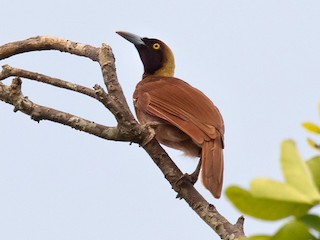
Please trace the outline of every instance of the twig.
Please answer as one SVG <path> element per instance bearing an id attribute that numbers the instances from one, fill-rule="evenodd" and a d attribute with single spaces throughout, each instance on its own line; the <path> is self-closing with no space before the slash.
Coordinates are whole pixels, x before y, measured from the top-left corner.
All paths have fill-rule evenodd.
<path id="1" fill-rule="evenodd" d="M 118 81 L 116 73 L 115 60 L 114 56 L 111 49 L 109 45 L 103 44 L 101 48 L 100 47 L 99 62 L 101 68 L 105 85 L 106 85 L 108 93 L 114 100 L 116 104 L 116 109 L 109 109 L 116 117 L 116 118 L 121 124 L 128 125 L 128 127 L 137 123 L 133 115 L 130 110 L 127 102 L 122 90 L 121 86 Z"/>
<path id="2" fill-rule="evenodd" d="M 38 37 L 33 37 L 25 40 L 13 42 L 0 46 L 0 60 L 19 54 L 27 52 L 45 50 L 57 50 L 63 52 L 67 52 L 76 55 L 86 57 L 94 61 L 98 61 L 99 57 L 99 49 L 91 46 L 82 44 L 59 38 L 47 36 L 36 36 Z"/>
<path id="3" fill-rule="evenodd" d="M 22 69 L 14 68 L 8 65 L 4 65 L 3 67 L 2 65 L 2 70 L 0 73 L 0 81 L 5 79 L 9 77 L 19 77 L 37 81 L 39 82 L 48 84 L 57 87 L 62 88 L 81 93 L 93 98 L 98 99 L 94 90 L 83 86 L 56 78 L 55 78 L 38 73 L 29 71 Z"/>
<path id="4" fill-rule="evenodd" d="M 33 102 L 28 98 L 24 96 L 21 90 L 22 83 L 21 79 L 18 77 L 13 79 L 12 83 L 9 87 L 0 82 L 0 100 L 1 100 L 14 106 L 14 112 L 20 111 L 30 116 L 34 120 L 38 122 L 42 120 L 49 120 L 53 122 L 59 123 L 73 128 L 96 136 L 107 140 L 122 141 L 130 141 L 131 139 L 129 134 L 124 135 L 119 132 L 118 128 L 114 127 L 105 126 L 71 114 L 51 108 L 39 105 Z"/>

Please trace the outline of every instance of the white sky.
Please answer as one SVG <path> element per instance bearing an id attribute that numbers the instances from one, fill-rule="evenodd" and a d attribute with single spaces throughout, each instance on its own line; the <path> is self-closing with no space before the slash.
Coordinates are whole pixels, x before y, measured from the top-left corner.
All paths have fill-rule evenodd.
<path id="1" fill-rule="evenodd" d="M 248 188 L 250 180 L 262 176 L 282 180 L 279 162 L 279 149 L 281 141 L 287 138 L 296 140 L 303 156 L 307 158 L 317 154 L 307 146 L 305 140 L 308 135 L 300 126 L 304 120 L 318 121 L 317 107 L 320 85 L 320 1 L 315 0 L 223 1 L 210 0 L 198 1 L 97 1 L 20 1 L 10 0 L 1 6 L 0 44 L 39 35 L 51 35 L 97 46 L 104 42 L 112 45 L 116 58 L 118 76 L 130 104 L 133 91 L 142 74 L 142 66 L 135 48 L 114 32 L 118 30 L 128 31 L 142 36 L 160 38 L 172 48 L 176 58 L 176 76 L 183 79 L 206 93 L 220 109 L 226 123 L 225 174 L 224 189 L 234 183 Z M 0 239 L 12 240 L 25 239 L 39 240 L 88 239 L 220 239 L 184 202 L 175 199 L 175 194 L 157 168 L 140 147 L 126 143 L 109 142 L 51 122 L 43 121 L 38 124 L 22 113 L 13 113 L 12 106 L 0 102 L 0 147 Z M 58 52 L 39 52 L 26 54 L 1 61 L 1 65 L 8 64 L 60 78 L 90 87 L 97 83 L 103 84 L 98 64 L 85 59 Z M 77 94 L 24 80 L 23 85 L 24 94 L 37 103 L 69 112 L 106 125 L 114 125 L 115 121 L 110 113 L 97 102 Z M 219 201 L 214 199 L 198 182 L 195 187 L 226 217 L 233 223 L 240 215 L 224 195 Z M 273 233 L 282 222 L 262 222 L 247 216 L 245 225 L 246 233 Z M 183 171 L 191 172 L 198 162 L 187 158 L 177 151 L 169 150 L 171 156 Z"/>

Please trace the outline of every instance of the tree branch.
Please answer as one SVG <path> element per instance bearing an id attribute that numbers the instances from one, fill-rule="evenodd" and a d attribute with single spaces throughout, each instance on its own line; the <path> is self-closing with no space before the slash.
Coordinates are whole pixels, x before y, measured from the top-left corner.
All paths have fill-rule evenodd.
<path id="1" fill-rule="evenodd" d="M 138 124 L 130 110 L 122 90 L 121 86 L 118 81 L 116 73 L 115 60 L 112 50 L 107 44 L 103 44 L 100 50 L 99 59 L 99 63 L 101 67 L 103 78 L 109 94 L 115 102 L 114 108 L 110 106 L 109 110 L 113 113 L 119 123 L 124 125 L 128 127 Z"/>
<path id="2" fill-rule="evenodd" d="M 115 60 L 110 46 L 103 44 L 101 48 L 96 48 L 91 46 L 73 42 L 67 40 L 51 37 L 35 37 L 20 41 L 6 44 L 0 47 L 0 60 L 18 54 L 26 52 L 44 50 L 56 50 L 86 57 L 94 61 L 99 62 L 107 92 L 100 85 L 95 85 L 94 90 L 58 79 L 49 77 L 42 74 L 30 72 L 25 70 L 12 68 L 4 65 L 3 70 L 0 74 L 0 80 L 13 76 L 19 76 L 14 78 L 11 85 L 7 86 L 0 81 L 0 100 L 7 102 L 15 107 L 14 111 L 20 111 L 31 116 L 31 118 L 37 121 L 44 119 L 63 124 L 99 137 L 110 140 L 134 142 L 140 144 L 144 143 L 143 147 L 163 173 L 173 188 L 206 223 L 223 239 L 233 240 L 246 238 L 243 229 L 243 217 L 239 218 L 236 224 L 231 224 L 218 212 L 214 206 L 206 201 L 194 187 L 191 183 L 185 182 L 179 185 L 175 183 L 183 174 L 168 155 L 154 138 L 152 132 L 147 128 L 138 124 L 130 110 L 116 75 Z M 96 99 L 109 109 L 115 117 L 118 123 L 118 127 L 107 127 L 79 117 L 54 109 L 42 106 L 34 103 L 24 96 L 21 91 L 22 80 L 18 77 L 23 77 L 81 93 Z"/>
<path id="3" fill-rule="evenodd" d="M 57 50 L 63 52 L 67 52 L 76 55 L 86 57 L 94 61 L 98 61 L 99 55 L 99 49 L 91 46 L 78 43 L 63 39 L 54 37 L 46 36 L 36 36 L 38 37 L 33 37 L 25 40 L 13 42 L 0 46 L 0 60 L 19 54 L 27 52 L 35 51 L 48 50 Z"/>
<path id="4" fill-rule="evenodd" d="M 14 112 L 20 111 L 30 116 L 34 120 L 38 122 L 42 120 L 49 120 L 53 122 L 59 123 L 73 128 L 96 136 L 107 140 L 122 141 L 130 141 L 130 133 L 125 134 L 121 134 L 118 128 L 114 127 L 110 127 L 99 124 L 93 122 L 77 116 L 64 112 L 51 108 L 39 105 L 33 102 L 27 97 L 24 96 L 21 90 L 22 83 L 21 79 L 18 77 L 13 79 L 12 83 L 9 87 L 0 82 L 0 100 L 1 100 L 14 106 Z"/>
<path id="5" fill-rule="evenodd" d="M 97 95 L 96 95 L 95 91 L 89 88 L 73 83 L 56 78 L 55 78 L 38 73 L 29 71 L 22 69 L 14 68 L 8 65 L 4 65 L 3 67 L 2 65 L 2 70 L 0 73 L 0 81 L 5 79 L 9 77 L 19 77 L 37 81 L 39 82 L 48 84 L 57 87 L 81 93 L 90 97 L 97 99 Z"/>

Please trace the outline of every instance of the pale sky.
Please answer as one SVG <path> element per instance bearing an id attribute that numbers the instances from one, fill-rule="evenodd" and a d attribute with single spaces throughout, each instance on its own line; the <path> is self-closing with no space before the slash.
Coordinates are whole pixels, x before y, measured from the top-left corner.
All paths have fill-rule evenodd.
<path id="1" fill-rule="evenodd" d="M 320 85 L 320 0 L 303 1 L 291 0 L 245 1 L 241 0 L 225 1 L 208 0 L 198 1 L 148 1 L 144 0 L 128 1 L 19 1 L 12 0 L 1 4 L 0 44 L 40 35 L 49 35 L 98 46 L 105 42 L 112 46 L 116 59 L 118 76 L 132 109 L 131 97 L 135 86 L 140 79 L 143 69 L 135 48 L 114 32 L 119 30 L 128 31 L 142 36 L 159 38 L 168 44 L 175 54 L 177 76 L 203 91 L 219 108 L 225 120 L 225 169 L 224 190 L 233 183 L 248 188 L 250 181 L 258 177 L 267 177 L 282 181 L 279 159 L 280 142 L 290 137 L 295 140 L 301 153 L 306 159 L 316 154 L 306 143 L 306 136 L 312 136 L 301 128 L 301 122 L 308 120 L 315 122 L 319 121 L 317 110 Z M 185 239 L 220 239 L 183 201 L 175 199 L 176 194 L 143 149 L 127 143 L 111 142 L 47 121 L 35 122 L 22 113 L 13 113 L 13 106 L 0 102 L 0 147 L 0 239 L 13 240 L 62 240 L 137 239 L 142 240 Z M 1 61 L 1 65 L 5 64 L 38 72 L 90 87 L 103 82 L 98 64 L 86 59 L 58 52 L 32 52 Z M 100 104 L 84 96 L 23 79 L 23 92 L 34 102 L 59 109 L 105 125 L 115 125 L 114 117 Z M 216 201 L 200 182 L 195 186 L 229 221 L 235 222 L 240 215 L 225 196 Z M 246 216 L 245 230 L 248 235 L 256 233 L 273 233 L 283 222 L 263 222 Z M 181 152 L 168 150 L 171 157 L 184 172 L 194 171 L 197 161 L 184 156 Z"/>

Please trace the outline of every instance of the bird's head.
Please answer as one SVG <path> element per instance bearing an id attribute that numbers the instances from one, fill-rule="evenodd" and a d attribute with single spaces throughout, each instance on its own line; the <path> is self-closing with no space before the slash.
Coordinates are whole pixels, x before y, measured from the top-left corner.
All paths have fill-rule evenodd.
<path id="1" fill-rule="evenodd" d="M 157 39 L 147 38 L 143 38 L 131 33 L 119 31 L 116 33 L 118 34 L 130 42 L 134 44 L 139 53 L 142 62 L 144 66 L 144 72 L 143 77 L 150 76 L 148 75 L 165 76 L 172 77 L 174 74 L 175 65 L 174 58 L 173 54 L 170 48 L 163 42 Z"/>

